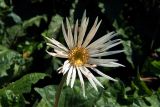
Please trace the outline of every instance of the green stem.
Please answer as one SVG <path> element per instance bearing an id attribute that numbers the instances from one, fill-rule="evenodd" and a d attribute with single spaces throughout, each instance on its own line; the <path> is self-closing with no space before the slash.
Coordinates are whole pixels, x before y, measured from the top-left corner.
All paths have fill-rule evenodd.
<path id="1" fill-rule="evenodd" d="M 57 88 L 56 94 L 55 95 L 55 99 L 54 106 L 52 107 L 58 107 L 58 105 L 61 93 L 63 86 L 64 83 L 66 79 L 66 73 L 62 78 L 62 79 L 58 87 Z"/>

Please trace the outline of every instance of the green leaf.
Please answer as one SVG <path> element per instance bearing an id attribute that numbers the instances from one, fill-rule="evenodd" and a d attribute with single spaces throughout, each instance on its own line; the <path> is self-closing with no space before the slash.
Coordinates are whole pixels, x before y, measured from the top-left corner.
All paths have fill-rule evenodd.
<path id="1" fill-rule="evenodd" d="M 139 89 L 145 87 L 140 87 L 140 88 L 134 84 L 133 83 L 134 87 L 125 87 L 123 83 L 119 79 L 119 82 L 115 82 L 113 83 L 106 81 L 106 79 L 102 77 L 98 78 L 97 79 L 104 85 L 104 89 L 99 87 L 98 92 L 93 89 L 89 82 L 85 82 L 86 97 L 85 98 L 82 94 L 82 90 L 79 79 L 78 81 L 77 79 L 73 88 L 67 87 L 69 86 L 64 86 L 64 87 L 61 94 L 59 103 L 59 107 L 94 107 L 92 106 L 99 107 L 158 107 L 159 103 L 158 97 L 159 98 L 158 94 L 154 94 L 146 96 L 139 95 Z M 40 94 L 42 98 L 36 107 L 53 107 L 53 104 L 56 91 L 56 86 L 50 85 L 43 88 L 35 88 L 36 91 Z"/>
<path id="2" fill-rule="evenodd" d="M 7 28 L 7 34 L 10 36 L 12 36 L 8 39 L 14 40 L 15 37 L 21 37 L 25 35 L 25 32 L 22 26 L 23 25 L 18 24 L 16 25 L 15 25 L 11 27 Z M 10 38 L 12 37 L 12 39 Z"/>
<path id="3" fill-rule="evenodd" d="M 118 20 L 114 20 L 113 25 L 116 29 L 116 32 L 122 36 L 124 38 L 128 38 L 128 36 L 123 28 L 119 25 Z"/>
<path id="4" fill-rule="evenodd" d="M 1 89 L 0 90 L 0 95 L 4 93 L 6 89 L 7 90 L 11 90 L 15 93 L 20 93 L 18 94 L 26 93 L 30 92 L 32 84 L 34 84 L 39 81 L 39 80 L 44 78 L 46 75 L 47 74 L 41 73 L 30 73 L 32 74 L 28 74 L 24 76 L 20 79 L 8 85 L 8 86 Z"/>
<path id="5" fill-rule="evenodd" d="M 155 79 L 157 79 L 157 77 L 160 77 L 160 61 L 158 60 L 156 60 L 150 57 L 147 57 L 143 65 L 143 68 L 141 74 L 143 75 L 147 75 L 148 77 L 148 74 L 150 78 L 154 80 Z"/>
<path id="6" fill-rule="evenodd" d="M 0 97 L 0 107 L 25 107 L 25 101 L 22 95 L 16 94 L 12 91 L 10 90 L 5 90 L 4 94 L 1 96 Z"/>
<path id="7" fill-rule="evenodd" d="M 48 30 L 44 31 L 42 34 L 43 36 L 47 36 L 52 37 L 56 35 L 58 33 L 61 26 L 63 20 L 61 16 L 57 14 L 58 15 L 53 16 L 49 25 L 49 26 Z"/>
<path id="8" fill-rule="evenodd" d="M 160 52 L 160 48 L 158 48 L 157 47 L 156 52 Z"/>
<path id="9" fill-rule="evenodd" d="M 8 7 L 6 3 L 5 4 L 5 0 L 0 0 L 0 8 L 7 8 Z"/>
<path id="10" fill-rule="evenodd" d="M 138 87 L 138 91 L 139 95 L 145 96 L 146 95 L 152 95 L 153 93 L 148 87 L 144 81 L 140 80 L 140 78 L 141 78 L 139 73 L 138 72 L 137 77 L 134 83 L 136 83 L 134 84 Z"/>
<path id="11" fill-rule="evenodd" d="M 38 103 L 37 107 L 53 107 L 54 98 L 56 90 L 55 92 L 55 86 L 51 85 L 53 86 L 50 85 L 48 86 L 47 86 L 43 88 L 35 88 L 36 91 L 40 94 L 42 98 L 40 102 Z"/>
<path id="12" fill-rule="evenodd" d="M 23 27 L 25 28 L 35 25 L 38 27 L 40 26 L 40 23 L 42 19 L 45 21 L 47 21 L 47 18 L 44 14 L 43 16 L 37 16 L 23 22 Z"/>
<path id="13" fill-rule="evenodd" d="M 21 23 L 22 22 L 21 18 L 15 13 L 13 12 L 7 15 L 10 17 L 12 17 L 15 23 Z"/>
<path id="14" fill-rule="evenodd" d="M 126 56 L 127 61 L 131 64 L 132 68 L 134 68 L 134 65 L 132 59 L 132 54 L 131 41 L 123 41 L 122 43 L 125 51 L 124 52 Z"/>
<path id="15" fill-rule="evenodd" d="M 52 59 L 53 65 L 53 69 L 56 70 L 57 70 L 62 63 L 61 60 L 57 59 L 59 58 L 53 57 Z"/>
<path id="16" fill-rule="evenodd" d="M 159 107 L 160 104 L 159 99 L 159 95 L 158 94 L 154 94 L 154 95 L 146 97 L 142 99 L 138 99 L 134 101 L 133 106 L 134 107 Z"/>
<path id="17" fill-rule="evenodd" d="M 155 60 L 151 62 L 152 65 L 159 70 L 160 70 L 160 61 L 157 61 Z"/>
<path id="18" fill-rule="evenodd" d="M 82 89 L 80 83 L 80 82 L 78 79 L 75 83 L 74 87 L 72 88 L 71 88 L 68 86 L 64 86 L 64 87 L 61 94 L 59 103 L 59 107 L 92 107 L 99 104 L 99 99 L 100 99 L 102 94 L 104 90 L 101 88 L 99 88 L 99 92 L 95 91 L 91 85 L 90 84 L 90 83 L 85 82 L 86 97 L 83 96 Z M 56 86 L 47 86 L 43 88 L 35 88 L 36 91 L 40 94 L 42 98 L 38 105 L 35 107 L 53 107 L 53 105 L 55 94 L 57 90 L 56 91 Z M 116 99 L 113 100 L 116 102 Z M 103 103 L 106 104 L 105 102 Z M 107 100 L 103 100 L 105 101 Z"/>
<path id="19" fill-rule="evenodd" d="M 0 77 L 5 76 L 7 75 L 7 71 L 13 63 L 15 63 L 16 58 L 15 60 L 15 58 L 20 56 L 21 55 L 16 52 L 7 48 L 0 45 Z"/>

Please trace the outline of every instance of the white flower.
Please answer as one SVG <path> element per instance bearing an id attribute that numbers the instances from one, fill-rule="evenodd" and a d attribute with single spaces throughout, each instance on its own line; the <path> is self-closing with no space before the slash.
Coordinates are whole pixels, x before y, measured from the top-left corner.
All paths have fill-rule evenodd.
<path id="1" fill-rule="evenodd" d="M 109 51 L 108 50 L 113 47 L 120 44 L 121 43 L 120 39 L 110 40 L 118 34 L 111 32 L 103 36 L 95 41 L 91 43 L 91 41 L 95 35 L 102 21 L 98 21 L 98 16 L 96 19 L 92 27 L 86 37 L 85 36 L 87 28 L 89 22 L 89 18 L 87 17 L 86 16 L 86 12 L 84 12 L 80 26 L 78 26 L 78 20 L 77 20 L 73 30 L 72 30 L 69 22 L 67 18 L 66 17 L 67 33 L 63 23 L 62 21 L 62 29 L 65 41 L 66 41 L 67 47 L 62 44 L 53 38 L 51 39 L 47 37 L 46 38 L 48 41 L 47 45 L 55 50 L 53 51 L 55 52 L 48 52 L 47 50 L 47 53 L 55 57 L 66 58 L 66 60 L 59 70 L 59 73 L 63 73 L 64 76 L 67 72 L 67 77 L 66 82 L 68 86 L 70 83 L 71 88 L 73 87 L 76 77 L 77 73 L 78 74 L 81 84 L 83 92 L 84 97 L 85 95 L 85 87 L 83 78 L 82 74 L 86 77 L 94 88 L 98 91 L 97 89 L 97 85 L 103 87 L 103 86 L 90 71 L 91 70 L 104 77 L 110 80 L 117 81 L 109 76 L 108 76 L 97 69 L 96 66 L 111 67 L 115 67 L 122 66 L 124 65 L 118 64 L 116 59 L 101 59 L 101 57 L 116 54 L 122 52 L 123 52 L 123 50 Z"/>

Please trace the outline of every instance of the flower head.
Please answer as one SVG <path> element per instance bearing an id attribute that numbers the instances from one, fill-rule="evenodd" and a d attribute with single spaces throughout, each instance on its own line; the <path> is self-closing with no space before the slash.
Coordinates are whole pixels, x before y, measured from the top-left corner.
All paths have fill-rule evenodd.
<path id="1" fill-rule="evenodd" d="M 83 94 L 85 97 L 85 87 L 83 78 L 83 74 L 89 81 L 93 87 L 97 90 L 97 85 L 103 87 L 103 86 L 90 71 L 95 72 L 100 75 L 110 80 L 116 81 L 118 81 L 103 73 L 96 68 L 96 66 L 111 67 L 115 67 L 122 66 L 124 65 L 118 64 L 116 59 L 105 59 L 101 57 L 106 56 L 107 56 L 123 52 L 123 50 L 121 50 L 109 51 L 109 49 L 121 43 L 120 39 L 110 40 L 118 34 L 111 32 L 101 37 L 95 41 L 91 43 L 91 41 L 95 35 L 102 21 L 98 21 L 98 16 L 96 19 L 88 34 L 85 36 L 87 28 L 89 22 L 89 18 L 87 17 L 86 16 L 86 12 L 84 12 L 81 22 L 80 27 L 78 24 L 78 20 L 77 20 L 73 30 L 67 18 L 66 17 L 66 22 L 67 28 L 66 30 L 62 21 L 62 30 L 67 46 L 67 47 L 62 44 L 53 38 L 50 38 L 46 37 L 47 41 L 48 39 L 47 45 L 55 50 L 52 52 L 47 51 L 48 54 L 55 57 L 66 58 L 66 60 L 62 66 L 58 69 L 59 73 L 63 73 L 63 75 L 67 74 L 67 77 L 66 82 L 68 86 L 70 83 L 71 88 L 73 87 L 76 77 L 77 73 L 78 74 L 81 84 L 83 90 Z"/>

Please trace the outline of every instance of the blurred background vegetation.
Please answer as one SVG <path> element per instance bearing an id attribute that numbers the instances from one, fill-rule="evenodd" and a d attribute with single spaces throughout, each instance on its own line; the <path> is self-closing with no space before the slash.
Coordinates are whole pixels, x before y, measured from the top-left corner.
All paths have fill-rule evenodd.
<path id="1" fill-rule="evenodd" d="M 90 28 L 97 15 L 102 21 L 101 26 L 96 35 L 95 39 L 101 37 L 109 31 L 115 31 L 119 33 L 118 38 L 122 38 L 123 44 L 114 48 L 118 49 L 126 49 L 124 53 L 112 56 L 110 56 L 119 59 L 119 62 L 127 67 L 113 68 L 99 68 L 105 73 L 119 80 L 117 83 L 109 81 L 97 75 L 97 78 L 102 82 L 105 87 L 104 89 L 99 88 L 99 92 L 97 92 L 85 81 L 87 97 L 83 98 L 81 88 L 78 77 L 73 90 L 69 87 L 64 86 L 59 105 L 59 107 L 160 107 L 160 41 L 160 0 L 82 0 L 0 0 L 0 107 L 23 107 L 27 106 L 34 107 L 53 107 L 54 97 L 57 86 L 62 78 L 62 74 L 58 74 L 56 70 L 62 63 L 61 59 L 54 58 L 50 56 L 45 52 L 46 46 L 43 36 L 53 37 L 62 42 L 64 42 L 63 36 L 61 30 L 61 21 L 68 16 L 73 25 L 76 19 L 80 19 L 85 9 L 90 20 L 89 28 Z"/>

